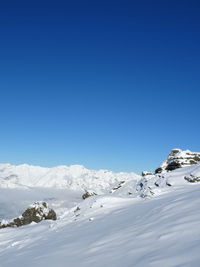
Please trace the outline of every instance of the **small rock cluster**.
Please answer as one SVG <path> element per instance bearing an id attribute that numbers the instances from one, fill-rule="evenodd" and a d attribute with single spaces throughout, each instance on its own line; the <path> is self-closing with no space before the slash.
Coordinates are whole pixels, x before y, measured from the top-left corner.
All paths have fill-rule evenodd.
<path id="1" fill-rule="evenodd" d="M 85 199 L 89 197 L 97 195 L 95 192 L 89 193 L 91 192 L 86 191 L 82 196 L 83 199 Z"/>
<path id="2" fill-rule="evenodd" d="M 122 187 L 122 186 L 125 182 L 126 181 L 121 181 L 118 185 L 113 188 L 112 190 L 115 191 L 120 188 Z"/>
<path id="3" fill-rule="evenodd" d="M 184 177 L 185 180 L 191 183 L 193 183 L 200 182 L 200 177 L 197 177 L 191 174 L 189 175 L 191 176 L 186 177 L 188 176 Z"/>
<path id="4" fill-rule="evenodd" d="M 141 174 L 142 177 L 150 175 L 154 175 L 153 174 L 152 172 L 145 171 L 144 170 Z"/>

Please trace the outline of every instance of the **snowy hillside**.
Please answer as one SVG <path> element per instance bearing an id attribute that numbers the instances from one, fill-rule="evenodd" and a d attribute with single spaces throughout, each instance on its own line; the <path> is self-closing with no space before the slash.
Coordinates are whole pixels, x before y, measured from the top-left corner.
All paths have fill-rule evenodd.
<path id="1" fill-rule="evenodd" d="M 0 267 L 24 266 L 77 267 L 88 267 L 92 266 L 99 267 L 106 265 L 113 267 L 165 266 L 169 267 L 176 266 L 199 266 L 200 258 L 199 250 L 200 244 L 200 229 L 199 225 L 200 217 L 199 209 L 200 205 L 200 164 L 193 164 L 176 170 L 138 177 L 134 174 L 117 174 L 107 171 L 90 171 L 81 166 L 60 167 L 49 169 L 24 165 L 19 166 L 1 165 L 0 212 L 0 218 L 4 219 L 18 216 L 29 203 L 36 201 L 47 201 L 52 208 L 56 211 L 58 219 L 54 221 L 49 220 L 20 227 L 0 229 Z M 83 200 L 82 193 L 91 189 L 99 194 Z M 17 176 L 14 183 L 11 175 Z M 71 183 L 67 182 L 70 177 Z M 50 183 L 45 185 L 45 181 Z"/>

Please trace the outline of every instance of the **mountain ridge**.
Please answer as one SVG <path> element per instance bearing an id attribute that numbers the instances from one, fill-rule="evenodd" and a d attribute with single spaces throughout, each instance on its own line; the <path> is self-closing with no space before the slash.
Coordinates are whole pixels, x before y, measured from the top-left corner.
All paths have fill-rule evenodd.
<path id="1" fill-rule="evenodd" d="M 6 188 L 11 187 L 11 188 L 22 187 L 54 187 L 62 189 L 63 188 L 77 190 L 84 190 L 88 189 L 95 190 L 99 192 L 103 192 L 104 190 L 109 189 L 111 185 L 114 186 L 119 182 L 123 180 L 127 181 L 133 179 L 139 179 L 140 176 L 134 173 L 120 172 L 114 172 L 107 170 L 102 169 L 98 170 L 91 170 L 86 168 L 82 165 L 59 166 L 50 168 L 43 167 L 30 165 L 26 164 L 17 165 L 5 164 L 0 164 L 0 187 Z"/>

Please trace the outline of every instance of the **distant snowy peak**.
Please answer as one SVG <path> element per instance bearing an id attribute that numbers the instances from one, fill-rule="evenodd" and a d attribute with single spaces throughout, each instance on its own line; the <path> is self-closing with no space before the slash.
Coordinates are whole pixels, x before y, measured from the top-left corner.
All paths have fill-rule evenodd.
<path id="1" fill-rule="evenodd" d="M 50 168 L 46 168 L 37 166 L 33 166 L 25 164 L 20 165 L 0 164 L 0 188 L 15 188 L 22 187 L 20 188 L 39 187 L 51 187 L 65 189 L 69 189 L 81 191 L 92 190 L 98 193 L 102 193 L 110 190 L 114 186 L 118 185 L 119 182 L 124 181 L 136 180 L 140 177 L 134 173 L 127 173 L 123 172 L 117 173 L 111 171 L 105 170 L 90 170 L 81 165 L 61 166 Z"/>
<path id="2" fill-rule="evenodd" d="M 164 171 L 170 171 L 183 167 L 188 166 L 199 163 L 200 161 L 200 153 L 198 152 L 191 152 L 190 150 L 186 150 L 184 151 L 180 149 L 172 149 L 170 153 L 165 161 L 156 169 L 155 173 L 160 173 Z"/>

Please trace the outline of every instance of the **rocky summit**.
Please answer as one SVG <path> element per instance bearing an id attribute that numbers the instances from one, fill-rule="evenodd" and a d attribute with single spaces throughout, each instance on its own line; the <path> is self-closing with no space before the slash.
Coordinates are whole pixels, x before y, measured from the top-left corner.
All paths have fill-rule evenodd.
<path id="1" fill-rule="evenodd" d="M 190 150 L 172 149 L 167 158 L 155 171 L 155 173 L 161 173 L 165 171 L 170 171 L 187 166 L 188 166 L 199 163 L 200 161 L 200 153 L 198 152 L 191 152 Z"/>

